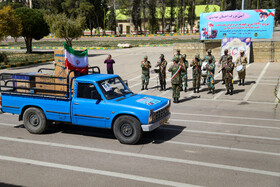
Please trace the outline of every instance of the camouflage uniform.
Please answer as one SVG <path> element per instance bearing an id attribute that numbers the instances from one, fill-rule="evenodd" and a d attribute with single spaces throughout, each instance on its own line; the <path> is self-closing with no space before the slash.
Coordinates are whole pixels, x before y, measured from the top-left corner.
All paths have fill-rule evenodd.
<path id="1" fill-rule="evenodd" d="M 199 59 L 199 55 L 198 53 L 195 57 L 195 58 L 190 65 L 192 67 L 193 71 L 193 83 L 194 93 L 196 93 L 196 89 L 198 94 L 199 92 L 200 85 L 201 73 L 201 65 L 202 65 L 200 57 Z"/>
<path id="2" fill-rule="evenodd" d="M 211 60 L 209 60 L 209 63 L 207 69 L 207 81 L 209 92 L 213 91 L 212 92 L 214 95 L 214 90 L 215 88 L 214 83 L 215 85 L 214 75 L 215 71 L 214 73 L 215 69 L 215 62 Z"/>
<path id="3" fill-rule="evenodd" d="M 244 85 L 244 84 L 246 73 L 246 66 L 248 62 L 247 58 L 248 57 L 244 56 L 244 51 L 241 51 L 241 53 L 242 55 L 237 58 L 237 61 L 236 66 L 241 65 L 243 66 L 243 70 L 242 70 L 238 72 L 239 80 L 239 85 L 241 85 L 241 80 L 242 82 L 243 87 Z"/>
<path id="4" fill-rule="evenodd" d="M 225 81 L 227 92 L 226 94 L 229 94 L 229 92 L 231 96 L 233 92 L 233 75 L 234 63 L 232 61 L 232 56 L 230 56 L 229 55 L 228 60 L 225 64 L 225 70 L 226 72 L 225 77 Z"/>
<path id="5" fill-rule="evenodd" d="M 141 62 L 142 74 L 142 90 L 144 90 L 144 85 L 145 87 L 146 91 L 148 89 L 147 87 L 149 83 L 150 74 L 150 70 L 151 66 L 150 61 L 147 61 L 147 58 L 145 55 L 144 59 L 146 59 L 146 62 L 145 60 Z"/>
<path id="6" fill-rule="evenodd" d="M 177 54 L 174 55 L 174 57 L 178 59 L 179 61 L 184 57 L 182 56 L 184 55 L 180 54 L 180 50 L 178 48 L 177 50 Z M 183 85 L 182 84 L 183 80 L 182 82 L 183 77 L 181 76 L 183 76 L 182 73 L 180 78 L 181 80 L 180 87 L 180 91 L 184 90 L 183 89 Z"/>
<path id="7" fill-rule="evenodd" d="M 174 103 L 178 103 L 179 101 L 180 94 L 181 74 L 184 70 L 185 71 L 184 67 L 182 65 L 178 64 L 179 59 L 177 58 L 175 58 L 173 59 L 174 63 L 168 70 L 170 73 L 171 71 L 171 80 L 173 93 Z"/>
<path id="8" fill-rule="evenodd" d="M 189 64 L 187 60 L 186 59 L 186 55 L 183 55 L 183 58 L 181 58 L 180 63 L 182 65 L 184 65 L 185 70 L 186 71 L 182 72 L 181 76 L 182 84 L 181 83 L 182 87 L 184 87 L 184 90 L 186 93 L 188 85 L 187 80 L 188 82 L 187 70 L 189 66 Z"/>
<path id="9" fill-rule="evenodd" d="M 209 59 L 211 58 L 214 64 L 215 64 L 216 61 L 214 56 L 210 53 L 212 53 L 212 50 L 210 49 L 208 49 L 207 53 L 208 51 L 208 55 L 205 56 L 202 60 L 202 62 L 206 61 L 209 65 Z M 213 74 L 215 74 L 215 69 L 214 67 Z M 205 84 L 205 80 L 204 78 L 204 82 Z M 206 78 L 207 80 L 207 77 Z"/>
<path id="10" fill-rule="evenodd" d="M 222 77 L 223 83 L 225 83 L 225 79 L 226 71 L 224 67 L 224 65 L 227 61 L 227 60 L 230 55 L 226 54 L 229 52 L 227 51 L 229 50 L 225 49 L 224 54 L 220 59 L 220 61 L 219 61 L 221 65 L 222 69 Z"/>
<path id="11" fill-rule="evenodd" d="M 166 70 L 167 62 L 164 58 L 164 57 L 163 53 L 160 58 L 160 60 L 156 66 L 157 67 L 159 67 L 159 78 L 161 89 L 162 90 L 166 90 Z"/>

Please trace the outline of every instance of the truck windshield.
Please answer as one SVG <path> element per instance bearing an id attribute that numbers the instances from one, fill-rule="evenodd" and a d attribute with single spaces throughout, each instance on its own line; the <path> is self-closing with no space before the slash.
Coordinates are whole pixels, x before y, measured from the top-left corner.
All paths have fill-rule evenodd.
<path id="1" fill-rule="evenodd" d="M 117 98 L 123 96 L 127 94 L 132 93 L 129 89 L 124 83 L 120 77 L 114 77 L 116 78 L 105 79 L 107 80 L 98 81 L 98 84 L 103 93 L 106 98 L 107 99 L 109 100 Z"/>

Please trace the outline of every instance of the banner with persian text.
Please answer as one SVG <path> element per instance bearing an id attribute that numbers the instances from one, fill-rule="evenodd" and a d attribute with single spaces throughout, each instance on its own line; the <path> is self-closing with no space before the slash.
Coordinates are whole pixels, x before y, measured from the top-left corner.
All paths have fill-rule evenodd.
<path id="1" fill-rule="evenodd" d="M 226 38 L 241 37 L 256 39 L 272 38 L 273 32 L 273 25 L 274 21 L 275 9 L 261 9 L 257 10 L 242 10 L 228 11 L 205 13 L 200 13 L 200 40 L 209 40 Z"/>

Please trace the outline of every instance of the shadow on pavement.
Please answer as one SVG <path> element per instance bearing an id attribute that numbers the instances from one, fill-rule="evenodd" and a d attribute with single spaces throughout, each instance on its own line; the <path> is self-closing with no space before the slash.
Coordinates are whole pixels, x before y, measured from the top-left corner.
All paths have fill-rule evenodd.
<path id="1" fill-rule="evenodd" d="M 167 124 L 169 125 L 164 125 L 153 131 L 144 133 L 144 134 L 141 141 L 140 140 L 140 144 L 146 144 L 151 143 L 156 144 L 160 144 L 173 139 L 175 137 L 179 135 L 186 127 L 184 126 L 173 125 Z"/>
<path id="2" fill-rule="evenodd" d="M 47 135 L 47 134 L 64 133 L 69 134 L 86 136 L 90 136 L 98 138 L 116 139 L 111 129 L 106 129 L 100 128 L 90 127 L 75 125 L 60 123 L 62 124 L 51 124 L 48 129 L 44 134 Z M 144 132 L 142 138 L 139 142 L 138 144 L 161 143 L 172 139 L 177 136 L 186 128 L 185 126 L 171 125 L 164 125 L 151 132 Z M 23 124 L 19 125 L 13 127 L 15 128 L 24 128 Z"/>
<path id="3" fill-rule="evenodd" d="M 245 91 L 245 89 L 234 89 L 233 92 L 233 94 L 237 94 Z"/>

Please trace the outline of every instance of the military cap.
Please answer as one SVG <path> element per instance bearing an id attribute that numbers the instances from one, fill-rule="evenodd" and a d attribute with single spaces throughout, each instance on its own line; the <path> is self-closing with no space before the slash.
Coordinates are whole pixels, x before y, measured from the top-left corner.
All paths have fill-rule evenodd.
<path id="1" fill-rule="evenodd" d="M 200 58 L 200 54 L 196 54 L 195 57 L 196 58 L 200 59 L 198 58 Z"/>
<path id="2" fill-rule="evenodd" d="M 175 50 L 178 52 L 180 52 L 180 49 Z"/>
<path id="3" fill-rule="evenodd" d="M 144 59 L 148 59 L 148 58 L 147 54 L 145 57 L 144 55 Z"/>
<path id="4" fill-rule="evenodd" d="M 245 52 L 243 48 L 242 50 L 241 48 L 240 53 L 244 53 Z"/>
<path id="5" fill-rule="evenodd" d="M 210 49 L 208 49 L 208 53 L 212 53 L 212 50 Z"/>
<path id="6" fill-rule="evenodd" d="M 160 56 L 161 58 L 164 57 L 164 54 L 161 54 Z"/>
<path id="7" fill-rule="evenodd" d="M 228 52 L 228 49 L 225 49 L 224 52 Z"/>

